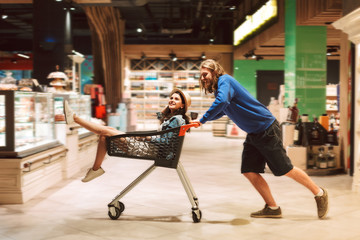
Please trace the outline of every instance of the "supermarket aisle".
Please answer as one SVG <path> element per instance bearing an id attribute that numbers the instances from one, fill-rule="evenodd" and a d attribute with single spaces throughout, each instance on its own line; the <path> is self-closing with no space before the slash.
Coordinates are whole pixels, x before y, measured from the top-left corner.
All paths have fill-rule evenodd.
<path id="1" fill-rule="evenodd" d="M 107 214 L 107 204 L 126 186 L 152 163 L 148 161 L 114 158 L 108 158 L 103 166 L 107 173 L 98 179 L 85 184 L 80 181 L 82 174 L 68 181 L 64 181 L 23 205 L 0 205 L 0 240 L 40 240 L 44 239 L 59 240 L 69 240 L 122 239 L 126 240 L 145 239 L 167 240 L 178 239 L 210 240 L 227 239 L 333 239 L 360 239 L 360 231 L 358 227 L 360 220 L 360 194 L 351 193 L 352 178 L 346 175 L 319 177 L 312 177 L 315 181 L 329 190 L 330 198 L 329 218 L 319 221 L 316 214 L 316 205 L 312 195 L 308 190 L 286 177 L 275 177 L 271 174 L 265 174 L 275 197 L 282 208 L 284 217 L 280 219 L 254 219 L 249 217 L 250 212 L 261 209 L 264 203 L 247 180 L 239 172 L 242 147 L 242 140 L 212 137 L 211 133 L 193 132 L 186 136 L 181 158 L 185 169 L 198 196 L 203 217 L 201 223 L 192 223 L 191 206 L 179 179 L 174 169 L 158 168 L 126 196 L 121 200 L 125 205 L 125 210 L 118 220 L 110 220 Z"/>

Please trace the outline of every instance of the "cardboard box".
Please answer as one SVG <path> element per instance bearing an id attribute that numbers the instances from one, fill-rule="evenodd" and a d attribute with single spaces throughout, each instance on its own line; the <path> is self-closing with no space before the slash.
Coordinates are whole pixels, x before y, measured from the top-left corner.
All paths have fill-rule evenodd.
<path id="1" fill-rule="evenodd" d="M 295 124 L 286 122 L 286 123 L 281 124 L 282 128 L 282 139 L 284 148 L 289 147 L 287 146 L 293 145 L 294 141 L 294 136 Z"/>
<path id="2" fill-rule="evenodd" d="M 307 166 L 307 148 L 302 146 L 287 146 L 286 149 L 287 154 L 289 157 L 293 165 L 303 170 L 306 170 Z"/>

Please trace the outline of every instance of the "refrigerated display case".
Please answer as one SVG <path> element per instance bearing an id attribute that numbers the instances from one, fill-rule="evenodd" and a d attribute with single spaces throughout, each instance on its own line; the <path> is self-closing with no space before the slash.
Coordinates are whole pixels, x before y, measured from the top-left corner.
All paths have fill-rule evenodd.
<path id="1" fill-rule="evenodd" d="M 71 108 L 73 109 L 77 116 L 81 117 L 83 119 L 90 121 L 91 119 L 91 97 L 90 95 L 68 94 L 55 93 L 54 96 L 54 103 L 55 119 L 55 123 L 60 123 L 64 124 L 65 123 L 65 119 L 63 113 L 63 101 L 66 100 L 68 101 Z M 79 137 L 82 138 L 87 136 L 92 135 L 92 133 L 84 128 L 80 127 L 78 130 Z M 57 121 L 56 116 L 60 116 L 60 115 L 64 118 L 60 118 L 59 117 Z"/>
<path id="2" fill-rule="evenodd" d="M 55 136 L 54 123 L 54 118 L 53 99 L 51 93 L 26 92 L 14 91 L 0 91 L 0 157 L 24 157 L 38 152 L 43 151 L 55 146 L 60 145 Z"/>

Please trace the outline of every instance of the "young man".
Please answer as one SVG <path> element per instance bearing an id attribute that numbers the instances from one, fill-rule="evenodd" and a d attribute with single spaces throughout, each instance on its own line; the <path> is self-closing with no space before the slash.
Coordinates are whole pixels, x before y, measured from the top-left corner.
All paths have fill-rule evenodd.
<path id="1" fill-rule="evenodd" d="M 256 99 L 236 80 L 225 72 L 220 64 L 213 60 L 208 59 L 202 62 L 200 70 L 200 85 L 205 94 L 213 92 L 216 98 L 211 106 L 199 121 L 202 125 L 208 121 L 215 120 L 226 114 L 238 127 L 248 133 L 244 145 L 241 169 L 242 174 L 249 180 L 265 201 L 265 207 L 259 211 L 251 213 L 251 217 L 264 218 L 262 217 L 278 218 L 282 217 L 281 209 L 276 203 L 272 195 L 269 187 L 267 183 L 260 173 L 264 173 L 266 163 L 276 177 L 284 175 L 293 179 L 307 188 L 314 194 L 317 205 L 318 213 L 318 218 L 325 218 L 328 211 L 328 194 L 326 190 L 317 186 L 305 172 L 298 168 L 293 166 L 287 155 L 282 143 L 280 126 L 278 122 L 268 109 Z"/>

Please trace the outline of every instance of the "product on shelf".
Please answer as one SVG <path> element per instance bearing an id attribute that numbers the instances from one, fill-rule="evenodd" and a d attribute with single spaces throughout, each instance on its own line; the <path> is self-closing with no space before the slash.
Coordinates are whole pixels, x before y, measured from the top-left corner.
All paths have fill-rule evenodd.
<path id="1" fill-rule="evenodd" d="M 332 122 L 330 125 L 330 129 L 328 133 L 327 132 L 327 137 L 326 142 L 333 145 L 338 145 L 337 135 L 337 131 L 334 129 L 334 125 Z"/>
<path id="2" fill-rule="evenodd" d="M 310 145 L 309 150 L 307 157 L 307 168 L 310 169 L 314 168 L 315 166 L 316 160 L 316 156 L 313 151 L 313 147 L 311 146 Z"/>
<path id="3" fill-rule="evenodd" d="M 294 133 L 294 145 L 302 145 L 303 131 L 302 121 L 300 117 L 298 120 L 298 121 L 295 126 Z"/>
<path id="4" fill-rule="evenodd" d="M 315 116 L 313 122 L 304 123 L 304 132 L 306 135 L 306 137 L 304 143 L 305 146 L 312 145 L 323 145 L 326 141 L 326 134 L 327 132 L 322 125 L 318 122 L 316 117 Z"/>
<path id="5" fill-rule="evenodd" d="M 297 122 L 298 115 L 299 113 L 299 109 L 297 108 L 298 100 L 296 97 L 293 105 L 293 106 L 288 108 L 288 110 L 287 121 L 295 123 Z"/>
<path id="6" fill-rule="evenodd" d="M 319 118 L 319 122 L 328 132 L 329 128 L 329 118 L 327 114 L 322 114 Z"/>
<path id="7" fill-rule="evenodd" d="M 322 147 L 319 148 L 319 153 L 317 157 L 317 168 L 322 169 L 326 169 L 328 167 L 327 164 L 327 160 L 326 156 L 324 152 L 324 148 Z"/>
<path id="8" fill-rule="evenodd" d="M 301 117 L 301 119 L 303 123 L 308 122 L 309 122 L 308 114 L 302 114 Z"/>
<path id="9" fill-rule="evenodd" d="M 335 153 L 333 151 L 333 146 L 330 145 L 328 148 L 327 157 L 327 167 L 330 168 L 334 168 L 336 164 L 335 163 Z"/>

